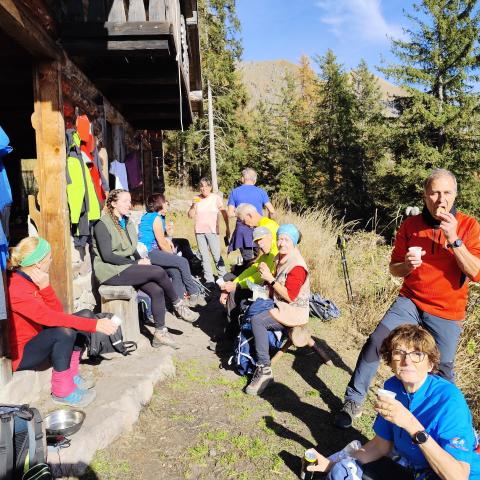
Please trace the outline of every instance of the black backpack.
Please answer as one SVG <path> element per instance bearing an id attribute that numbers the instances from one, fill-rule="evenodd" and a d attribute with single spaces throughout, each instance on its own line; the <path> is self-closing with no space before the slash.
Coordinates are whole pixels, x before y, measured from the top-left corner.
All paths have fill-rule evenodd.
<path id="1" fill-rule="evenodd" d="M 88 335 L 87 352 L 88 357 L 98 357 L 104 353 L 116 352 L 126 356 L 128 355 L 137 349 L 137 344 L 133 341 L 124 341 L 121 327 L 119 326 L 115 333 L 109 336 L 103 333 L 97 332 L 93 332 Z"/>
<path id="2" fill-rule="evenodd" d="M 21 480 L 25 473 L 25 478 L 29 478 L 27 472 L 38 465 L 43 473 L 37 478 L 44 480 L 52 478 L 49 467 L 45 463 L 46 459 L 44 445 L 45 436 L 40 413 L 36 408 L 31 408 L 27 405 L 0 405 L 0 480 Z"/>

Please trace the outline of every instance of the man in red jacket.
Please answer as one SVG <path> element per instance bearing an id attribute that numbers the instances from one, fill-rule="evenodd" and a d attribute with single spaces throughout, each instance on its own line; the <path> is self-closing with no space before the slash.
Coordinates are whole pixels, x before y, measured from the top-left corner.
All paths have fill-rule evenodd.
<path id="1" fill-rule="evenodd" d="M 389 268 L 392 275 L 403 278 L 403 284 L 398 297 L 362 348 L 354 371 L 347 388 L 343 407 L 335 419 L 335 425 L 341 428 L 351 427 L 353 419 L 361 415 L 361 406 L 371 382 L 378 368 L 380 345 L 393 329 L 402 324 L 417 324 L 426 328 L 434 337 L 441 354 L 439 374 L 452 382 L 455 353 L 465 314 L 469 280 L 480 281 L 480 225 L 475 219 L 456 210 L 454 203 L 457 193 L 456 177 L 446 169 L 435 169 L 424 182 L 424 207 L 421 214 L 407 218 L 402 224 L 397 234 Z"/>

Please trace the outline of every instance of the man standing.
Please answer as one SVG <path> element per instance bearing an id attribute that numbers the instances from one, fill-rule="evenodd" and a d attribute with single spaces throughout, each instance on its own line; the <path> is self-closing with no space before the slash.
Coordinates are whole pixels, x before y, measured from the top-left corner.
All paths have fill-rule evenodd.
<path id="1" fill-rule="evenodd" d="M 256 186 L 257 175 L 254 169 L 247 168 L 242 171 L 242 185 L 232 190 L 229 196 L 228 203 L 228 213 L 230 217 L 235 216 L 235 209 L 241 204 L 250 204 L 254 206 L 260 216 L 263 216 L 263 207 L 267 210 L 270 218 L 274 215 L 275 211 L 265 190 Z M 242 256 L 244 265 L 254 258 L 256 254 L 252 236 L 252 229 L 240 221 L 238 221 L 230 243 L 228 251 L 230 252 L 239 249 Z"/>
<path id="2" fill-rule="evenodd" d="M 354 371 L 346 391 L 345 402 L 342 409 L 335 418 L 335 425 L 341 428 L 350 428 L 353 419 L 361 415 L 361 406 L 379 364 L 379 352 L 381 344 L 393 329 L 402 324 L 417 324 L 426 328 L 434 337 L 441 354 L 439 374 L 452 382 L 455 353 L 465 314 L 469 280 L 480 281 L 480 225 L 475 219 L 456 210 L 454 203 L 457 193 L 457 180 L 449 170 L 435 168 L 424 183 L 424 207 L 421 214 L 409 217 L 402 224 L 397 234 L 389 268 L 392 275 L 403 278 L 403 284 L 398 297 L 362 348 Z"/>

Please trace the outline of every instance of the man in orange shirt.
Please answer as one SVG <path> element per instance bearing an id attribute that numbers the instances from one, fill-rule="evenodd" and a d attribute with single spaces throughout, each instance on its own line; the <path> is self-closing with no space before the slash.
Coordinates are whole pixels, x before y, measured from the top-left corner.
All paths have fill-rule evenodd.
<path id="1" fill-rule="evenodd" d="M 465 315 L 469 280 L 480 281 L 480 225 L 475 219 L 456 210 L 454 203 L 457 193 L 456 177 L 446 169 L 435 169 L 424 182 L 424 207 L 421 214 L 407 218 L 402 224 L 397 234 L 389 268 L 392 275 L 403 278 L 403 284 L 398 297 L 362 348 L 354 371 L 347 388 L 343 407 L 335 418 L 335 425 L 341 428 L 351 427 L 353 419 L 361 415 L 361 406 L 379 364 L 379 352 L 381 344 L 393 329 L 402 324 L 417 324 L 426 328 L 434 336 L 441 355 L 438 374 L 453 382 L 453 368 L 456 349 Z"/>

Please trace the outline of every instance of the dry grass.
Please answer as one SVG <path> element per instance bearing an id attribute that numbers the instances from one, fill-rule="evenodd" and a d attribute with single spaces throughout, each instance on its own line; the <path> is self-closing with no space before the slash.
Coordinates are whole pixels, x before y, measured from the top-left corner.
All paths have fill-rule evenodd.
<path id="1" fill-rule="evenodd" d="M 307 210 L 300 215 L 280 209 L 276 218 L 279 223 L 294 223 L 302 233 L 300 248 L 305 259 L 310 268 L 313 290 L 334 301 L 340 308 L 345 319 L 348 331 L 343 334 L 359 332 L 364 335 L 371 333 L 397 295 L 401 281 L 392 277 L 387 271 L 391 248 L 384 244 L 384 238 L 374 232 L 354 231 L 351 225 L 345 225 L 335 219 L 331 211 L 327 209 Z M 480 390 L 476 384 L 480 365 L 480 286 L 472 286 L 467 317 L 464 331 L 459 344 L 456 363 L 457 383 L 465 395 L 472 410 L 476 426 L 480 428 Z M 339 251 L 336 244 L 338 234 L 343 234 L 346 239 L 346 247 L 347 263 L 354 296 L 354 305 L 348 304 Z M 189 220 L 184 212 L 174 212 L 175 220 L 176 236 L 184 236 L 194 243 L 193 222 Z M 168 192 L 170 198 L 191 199 L 192 191 L 173 189 Z"/>

